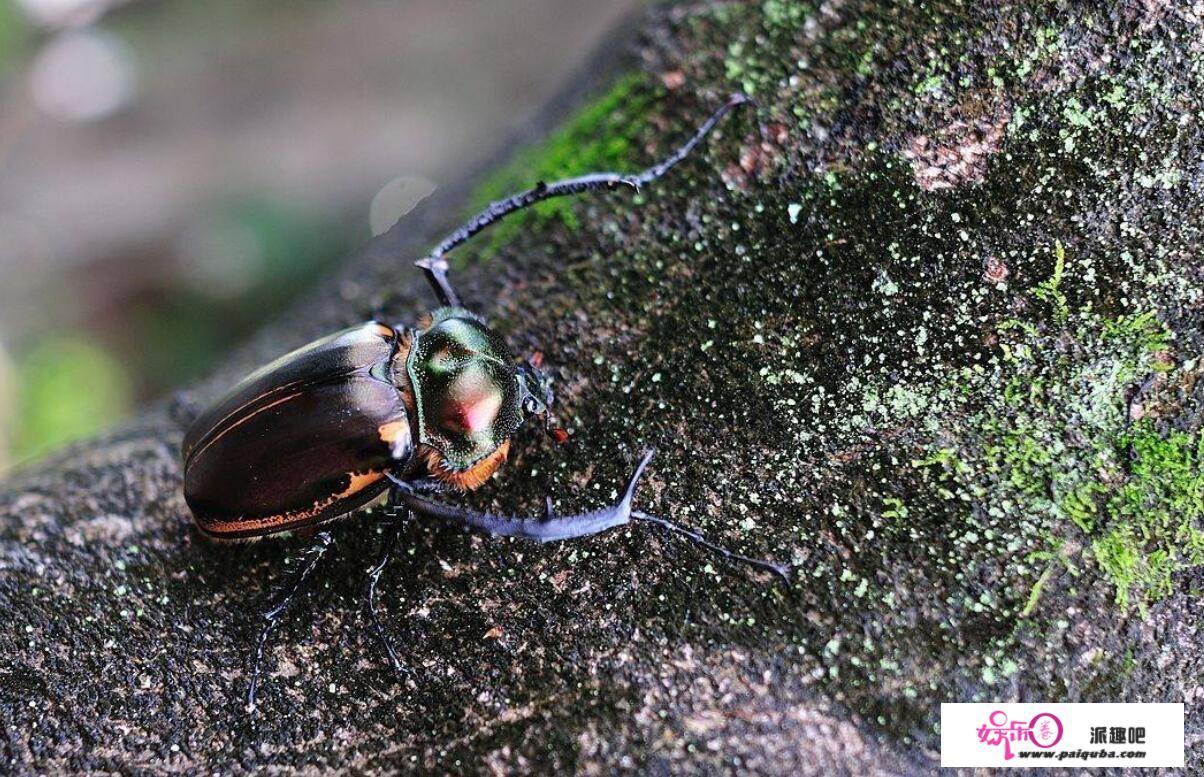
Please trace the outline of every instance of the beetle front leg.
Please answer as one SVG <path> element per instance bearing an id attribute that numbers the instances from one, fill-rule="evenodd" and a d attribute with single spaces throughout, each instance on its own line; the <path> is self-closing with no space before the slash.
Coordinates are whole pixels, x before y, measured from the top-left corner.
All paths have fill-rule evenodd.
<path id="1" fill-rule="evenodd" d="M 492 224 L 500 221 L 510 214 L 548 199 L 588 192 L 607 191 L 626 186 L 638 191 L 640 187 L 656 180 L 689 155 L 693 150 L 728 112 L 741 105 L 750 104 L 753 100 L 742 94 L 733 94 L 728 101 L 714 112 L 687 141 L 666 158 L 642 171 L 633 173 L 600 172 L 549 183 L 539 182 L 534 187 L 494 202 L 448 236 L 432 250 L 430 254 L 415 263 L 423 272 L 442 306 L 460 306 L 461 302 L 447 276 L 449 265 L 444 255 Z"/>
<path id="2" fill-rule="evenodd" d="M 639 521 L 652 523 L 671 533 L 684 537 L 690 542 L 718 555 L 726 561 L 747 564 L 773 573 L 787 585 L 792 583 L 791 573 L 792 568 L 788 565 L 767 560 L 754 558 L 739 554 L 711 542 L 698 532 L 681 526 L 662 518 L 650 515 L 641 511 L 632 511 L 632 519 Z"/>
<path id="3" fill-rule="evenodd" d="M 632 510 L 632 502 L 638 481 L 653 455 L 651 450 L 644 455 L 626 486 L 621 499 L 611 506 L 590 512 L 567 516 L 552 515 L 550 500 L 544 518 L 528 518 L 488 514 L 434 501 L 421 496 L 407 483 L 399 479 L 393 480 L 398 500 L 416 514 L 434 518 L 459 527 L 492 535 L 518 537 L 544 542 L 584 537 L 634 521 L 650 523 L 686 539 L 692 543 L 718 555 L 726 561 L 750 565 L 773 573 L 785 582 L 790 583 L 790 566 L 738 554 L 708 541 L 699 533 L 658 517 Z"/>
<path id="4" fill-rule="evenodd" d="M 306 551 L 306 557 L 297 568 L 287 577 L 276 598 L 259 616 L 263 624 L 258 638 L 247 702 L 248 711 L 253 711 L 256 706 L 256 696 L 265 646 L 269 635 L 305 584 L 332 543 L 332 534 L 328 531 L 320 531 L 315 536 L 314 544 Z"/>

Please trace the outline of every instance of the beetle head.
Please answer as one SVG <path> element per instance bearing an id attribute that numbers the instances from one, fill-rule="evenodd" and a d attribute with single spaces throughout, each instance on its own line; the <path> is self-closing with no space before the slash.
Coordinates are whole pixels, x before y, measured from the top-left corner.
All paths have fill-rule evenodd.
<path id="1" fill-rule="evenodd" d="M 521 408 L 524 414 L 524 421 L 534 416 L 543 416 L 545 427 L 549 425 L 550 413 L 550 408 L 554 401 L 551 379 L 542 371 L 535 360 L 529 360 L 517 368 L 518 395 Z"/>

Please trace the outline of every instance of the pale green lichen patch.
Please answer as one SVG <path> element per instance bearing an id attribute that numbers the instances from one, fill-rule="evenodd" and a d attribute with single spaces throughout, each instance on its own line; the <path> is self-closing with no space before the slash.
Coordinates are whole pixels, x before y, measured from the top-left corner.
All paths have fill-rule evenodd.
<path id="1" fill-rule="evenodd" d="M 1070 544 L 1114 584 L 1118 604 L 1144 607 L 1151 599 L 1169 594 L 1172 573 L 1204 563 L 1201 551 L 1202 483 L 1198 457 L 1199 433 L 1160 432 L 1149 419 L 1136 421 L 1127 397 L 1166 370 L 1167 331 L 1152 314 L 1106 320 L 1086 313 L 1066 320 L 1054 294 L 1057 327 L 1041 333 L 1032 322 L 1005 321 L 1000 342 L 1001 358 L 993 360 L 993 369 L 971 375 L 972 389 L 959 401 L 941 408 L 957 425 L 942 424 L 931 444 L 944 446 L 911 464 L 923 468 L 936 468 L 940 476 L 928 479 L 941 497 L 979 505 L 988 516 L 1015 522 L 1001 527 L 1004 534 L 1035 531 L 1012 548 L 1070 564 L 1080 562 L 1063 551 Z M 1028 615 L 1036 608 L 1046 575 L 1037 580 L 1021 614 Z"/>

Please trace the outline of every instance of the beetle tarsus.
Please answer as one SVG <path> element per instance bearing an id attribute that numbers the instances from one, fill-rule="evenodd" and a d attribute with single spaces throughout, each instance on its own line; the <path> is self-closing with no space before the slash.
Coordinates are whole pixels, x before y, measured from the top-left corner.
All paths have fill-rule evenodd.
<path id="1" fill-rule="evenodd" d="M 261 613 L 260 618 L 263 624 L 258 639 L 247 700 L 247 711 L 253 711 L 256 707 L 257 691 L 261 674 L 261 667 L 267 639 L 281 617 L 287 610 L 329 548 L 333 538 L 329 530 L 316 533 L 314 543 L 308 551 L 304 560 L 296 570 L 290 574 L 273 603 Z"/>
<path id="2" fill-rule="evenodd" d="M 492 203 L 448 236 L 426 256 L 415 263 L 423 271 L 442 306 L 459 306 L 460 300 L 447 278 L 447 263 L 441 257 L 492 224 L 500 221 L 510 214 L 547 199 L 592 191 L 609 191 L 621 185 L 631 186 L 637 193 L 641 187 L 659 178 L 688 156 L 726 114 L 736 107 L 753 103 L 749 97 L 736 92 L 707 119 L 690 138 L 666 158 L 638 173 L 599 172 L 549 183 L 541 181 L 531 188 Z"/>
<path id="3" fill-rule="evenodd" d="M 736 553 L 707 540 L 702 534 L 659 517 L 650 515 L 641 511 L 633 511 L 631 516 L 634 520 L 651 523 L 685 538 L 694 544 L 718 555 L 726 561 L 744 564 L 771 572 L 788 585 L 792 584 L 791 572 L 793 567 L 768 560 L 755 558 Z"/>

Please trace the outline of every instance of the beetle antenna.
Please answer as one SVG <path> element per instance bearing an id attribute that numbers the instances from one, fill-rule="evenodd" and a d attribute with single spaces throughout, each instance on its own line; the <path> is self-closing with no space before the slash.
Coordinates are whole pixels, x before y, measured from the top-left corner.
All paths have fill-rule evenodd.
<path id="1" fill-rule="evenodd" d="M 722 106 L 709 116 L 690 139 L 662 161 L 638 173 L 628 174 L 609 172 L 594 173 L 550 183 L 539 182 L 531 188 L 492 203 L 444 239 L 425 257 L 415 263 L 424 272 L 441 305 L 446 306 L 460 306 L 460 299 L 447 278 L 449 264 L 443 256 L 479 232 L 514 212 L 548 199 L 587 192 L 612 190 L 625 185 L 636 190 L 662 176 L 689 155 L 727 113 L 739 106 L 753 103 L 748 96 L 736 92 Z"/>

